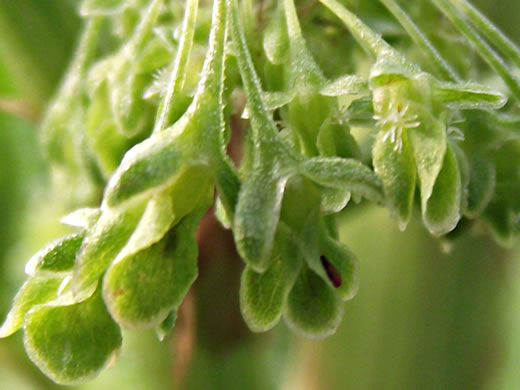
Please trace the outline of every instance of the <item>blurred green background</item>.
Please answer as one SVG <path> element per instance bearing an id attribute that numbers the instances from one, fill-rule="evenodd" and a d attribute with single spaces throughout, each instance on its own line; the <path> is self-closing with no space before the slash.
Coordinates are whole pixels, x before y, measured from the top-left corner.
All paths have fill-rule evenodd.
<path id="1" fill-rule="evenodd" d="M 520 389 L 520 254 L 517 247 L 507 251 L 498 247 L 484 234 L 464 238 L 451 245 L 434 240 L 419 225 L 413 225 L 404 233 L 399 232 L 386 211 L 369 207 L 346 212 L 341 232 L 343 239 L 361 259 L 361 290 L 354 300 L 346 304 L 343 322 L 336 335 L 321 341 L 308 341 L 294 335 L 282 324 L 266 335 L 257 336 L 243 331 L 243 322 L 236 331 L 241 334 L 229 341 L 218 326 L 227 313 L 218 313 L 219 308 L 232 303 L 236 314 L 238 286 L 225 287 L 216 269 L 207 271 L 215 276 L 204 281 L 220 293 L 206 292 L 214 302 L 205 306 L 204 289 L 197 308 L 199 320 L 189 368 L 183 382 L 187 389 L 331 390 L 408 389 L 468 389 L 511 390 Z M 0 0 L 0 318 L 5 318 L 12 298 L 24 279 L 23 268 L 26 261 L 38 248 L 65 231 L 57 222 L 66 211 L 61 195 L 51 189 L 48 169 L 38 149 L 38 121 L 63 73 L 74 45 L 81 22 L 76 13 L 78 2 L 65 0 Z M 185 357 L 178 342 L 187 332 L 180 328 L 160 343 L 152 332 L 127 332 L 121 356 L 113 368 L 105 371 L 95 380 L 77 389 L 172 389 L 178 387 L 177 369 Z M 0 342 L 0 389 L 44 389 L 63 388 L 48 381 L 25 356 L 21 333 Z M 520 42 L 520 0 L 480 0 L 474 2 L 516 42 Z"/>

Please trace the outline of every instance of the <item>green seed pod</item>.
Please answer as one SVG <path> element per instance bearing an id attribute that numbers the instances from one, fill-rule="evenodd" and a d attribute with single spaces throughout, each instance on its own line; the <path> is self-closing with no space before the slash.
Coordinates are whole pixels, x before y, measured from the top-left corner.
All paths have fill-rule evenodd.
<path id="1" fill-rule="evenodd" d="M 120 165 L 108 184 L 105 193 L 105 204 L 109 207 L 116 207 L 128 200 L 139 195 L 146 195 L 146 191 L 157 191 L 173 184 L 189 172 L 193 173 L 198 170 L 201 172 L 188 187 L 198 187 L 198 180 L 202 177 L 214 178 L 218 167 L 221 163 L 221 133 L 223 128 L 222 107 L 221 103 L 223 88 L 226 15 L 222 0 L 215 3 L 213 20 L 210 37 L 210 47 L 207 54 L 200 82 L 192 103 L 185 114 L 169 128 L 159 131 L 127 152 Z"/>
<path id="2" fill-rule="evenodd" d="M 27 263 L 25 269 L 26 274 L 33 276 L 39 273 L 44 272 L 60 273 L 72 271 L 77 254 L 80 249 L 85 236 L 85 231 L 72 234 L 59 239 L 49 244 L 44 248 L 35 254 Z"/>
<path id="3" fill-rule="evenodd" d="M 495 166 L 483 156 L 476 155 L 471 158 L 469 163 L 470 171 L 469 183 L 467 189 L 467 205 L 464 214 L 470 218 L 474 218 L 481 214 L 483 210 L 487 207 L 493 196 L 495 191 L 496 179 L 496 175 Z"/>
<path id="4" fill-rule="evenodd" d="M 55 299 L 60 286 L 63 280 L 63 276 L 53 275 L 38 275 L 29 278 L 20 288 L 14 299 L 12 307 L 0 329 L 0 338 L 7 337 L 14 333 L 22 327 L 26 313 L 34 306 L 46 303 Z"/>
<path id="5" fill-rule="evenodd" d="M 442 167 L 434 186 L 432 194 L 423 211 L 423 221 L 427 229 L 433 234 L 438 235 L 445 234 L 454 229 L 461 216 L 461 178 L 456 158 L 454 153 L 450 147 L 448 147 Z"/>
<path id="6" fill-rule="evenodd" d="M 144 205 L 138 204 L 124 211 L 114 211 L 110 210 L 104 211 L 102 215 L 96 223 L 88 232 L 85 237 L 81 250 L 77 257 L 74 269 L 72 282 L 73 290 L 77 293 L 87 290 L 98 281 L 99 277 L 104 273 L 106 269 L 125 245 L 135 228 L 143 212 Z"/>
<path id="7" fill-rule="evenodd" d="M 382 182 L 385 199 L 390 210 L 396 219 L 401 230 L 405 229 L 410 219 L 411 215 L 416 182 L 416 169 L 412 151 L 408 139 L 406 132 L 401 132 L 399 138 L 393 136 L 391 132 L 384 132 L 380 131 L 377 136 L 372 152 L 373 158 L 374 169 Z"/>
<path id="8" fill-rule="evenodd" d="M 352 299 L 356 294 L 359 288 L 359 265 L 358 261 L 348 248 L 344 245 L 330 237 L 323 228 L 318 233 L 320 237 L 319 242 L 319 256 L 306 256 L 307 264 L 311 270 L 321 277 L 330 287 L 334 288 L 343 301 Z"/>
<path id="9" fill-rule="evenodd" d="M 67 303 L 63 304 L 59 299 L 46 304 L 34 306 L 26 315 L 24 326 L 24 345 L 29 358 L 39 367 L 41 371 L 57 383 L 67 385 L 75 385 L 91 379 L 115 360 L 122 343 L 121 330 L 108 314 L 98 289 L 90 298 L 80 303 L 73 304 Z"/>
<path id="10" fill-rule="evenodd" d="M 498 243 L 506 247 L 512 247 L 514 240 L 518 234 L 519 231 L 518 226 L 518 217 L 508 206 L 506 202 L 502 201 L 492 201 L 484 211 L 481 218 L 486 222 L 488 226 Z"/>
<path id="11" fill-rule="evenodd" d="M 330 335 L 335 332 L 341 321 L 343 310 L 343 306 L 340 299 L 333 289 L 320 277 L 308 268 L 305 265 L 301 270 L 295 284 L 287 298 L 287 303 L 284 310 L 284 317 L 289 326 L 296 331 L 310 338 L 322 338 Z"/>
<path id="12" fill-rule="evenodd" d="M 277 173 L 267 169 L 255 169 L 249 175 L 247 180 L 242 184 L 236 208 L 233 229 L 238 251 L 241 256 L 252 269 L 258 272 L 265 272 L 273 259 L 271 254 L 276 230 L 279 218 L 284 190 L 287 178 L 278 178 Z"/>
<path id="13" fill-rule="evenodd" d="M 103 280 L 103 298 L 112 317 L 122 326 L 126 328 L 146 328 L 158 326 L 164 321 L 171 312 L 179 307 L 191 285 L 197 276 L 197 244 L 195 236 L 195 231 L 205 210 L 185 218 L 158 242 L 135 253 L 118 257 L 114 263 L 108 268 Z"/>
<path id="14" fill-rule="evenodd" d="M 280 224 L 276 238 L 276 247 L 273 253 L 275 257 L 270 266 L 264 273 L 257 273 L 247 265 L 242 275 L 240 289 L 240 305 L 242 314 L 249 328 L 256 332 L 264 332 L 274 327 L 279 321 L 288 294 L 294 284 L 302 264 L 302 254 L 298 239 L 291 230 Z"/>

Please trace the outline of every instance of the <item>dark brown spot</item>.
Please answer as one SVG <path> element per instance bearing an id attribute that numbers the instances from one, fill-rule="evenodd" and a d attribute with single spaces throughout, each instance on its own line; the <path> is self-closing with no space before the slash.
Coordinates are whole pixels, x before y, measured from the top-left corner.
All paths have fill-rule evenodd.
<path id="1" fill-rule="evenodd" d="M 119 289 L 113 291 L 113 296 L 116 297 L 116 298 L 121 296 L 125 294 L 125 290 L 123 288 L 119 288 Z"/>
<path id="2" fill-rule="evenodd" d="M 336 267 L 330 263 L 326 257 L 322 255 L 320 258 L 322 265 L 324 268 L 330 281 L 335 288 L 339 288 L 342 284 L 342 279 L 340 274 Z"/>

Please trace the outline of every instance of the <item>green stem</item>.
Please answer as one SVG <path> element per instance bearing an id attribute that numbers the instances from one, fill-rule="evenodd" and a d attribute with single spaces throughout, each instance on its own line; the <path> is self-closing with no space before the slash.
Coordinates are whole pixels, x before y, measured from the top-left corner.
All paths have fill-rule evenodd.
<path id="1" fill-rule="evenodd" d="M 520 68 L 520 49 L 496 26 L 484 15 L 466 0 L 451 0 L 454 4 L 486 37 L 504 53 Z"/>
<path id="2" fill-rule="evenodd" d="M 212 21 L 212 26 L 209 39 L 209 47 L 203 67 L 202 72 L 202 78 L 199 83 L 192 106 L 195 111 L 200 108 L 207 109 L 204 107 L 213 107 L 217 106 L 223 92 L 223 82 L 224 54 L 226 42 L 226 31 L 227 29 L 225 0 L 217 0 L 213 8 Z"/>
<path id="3" fill-rule="evenodd" d="M 76 95 L 83 79 L 90 65 L 95 57 L 98 46 L 99 40 L 98 40 L 103 19 L 102 17 L 92 17 L 87 23 L 87 25 L 81 37 L 78 48 L 71 64 L 66 74 L 67 75 L 61 87 L 58 96 L 62 95 L 71 96 Z"/>
<path id="4" fill-rule="evenodd" d="M 140 23 L 137 27 L 126 49 L 128 57 L 133 59 L 137 54 L 141 52 L 146 44 L 149 40 L 149 37 L 156 22 L 163 4 L 164 0 L 153 0 L 153 1 L 146 11 Z"/>
<path id="5" fill-rule="evenodd" d="M 320 0 L 322 4 L 329 8 L 337 17 L 341 19 L 354 37 L 367 53 L 375 58 L 386 57 L 395 61 L 411 74 L 417 74 L 421 72 L 420 68 L 416 65 L 409 62 L 404 55 L 399 52 L 392 47 L 377 33 L 360 20 L 357 16 L 352 13 L 336 0 Z"/>
<path id="6" fill-rule="evenodd" d="M 157 119 L 154 128 L 154 132 L 161 131 L 171 124 L 172 109 L 175 98 L 179 95 L 183 88 L 186 74 L 186 70 L 192 46 L 198 7 L 200 0 L 188 0 L 183 23 L 183 29 L 179 45 L 173 65 L 171 77 L 168 85 L 167 92 L 158 109 Z"/>
<path id="7" fill-rule="evenodd" d="M 489 44 L 485 42 L 482 38 L 469 24 L 461 13 L 446 0 L 431 0 L 441 11 L 447 17 L 448 17 L 455 26 L 466 38 L 470 42 L 481 57 L 499 74 L 516 98 L 520 100 L 520 81 L 516 78 L 500 56 L 495 52 Z"/>
<path id="8" fill-rule="evenodd" d="M 262 88 L 258 77 L 254 69 L 252 58 L 248 49 L 237 8 L 236 0 L 227 0 L 230 11 L 230 23 L 231 33 L 234 41 L 237 46 L 237 60 L 248 102 L 248 107 L 252 123 L 251 130 L 253 144 L 258 146 L 258 152 L 262 153 L 265 148 L 260 146 L 266 143 L 272 143 L 277 137 L 277 130 L 268 113 L 268 111 L 262 96 Z"/>
<path id="9" fill-rule="evenodd" d="M 294 0 L 284 0 L 284 7 L 290 46 L 291 66 L 291 72 L 292 84 L 316 84 L 321 87 L 326 81 L 325 77 L 306 46 L 303 36 L 294 2 Z"/>
<path id="10" fill-rule="evenodd" d="M 446 80 L 453 81 L 460 81 L 460 78 L 454 70 L 440 54 L 426 36 L 422 32 L 409 16 L 398 4 L 395 0 L 379 0 L 393 15 L 396 18 L 412 39 L 430 58 L 438 71 Z"/>

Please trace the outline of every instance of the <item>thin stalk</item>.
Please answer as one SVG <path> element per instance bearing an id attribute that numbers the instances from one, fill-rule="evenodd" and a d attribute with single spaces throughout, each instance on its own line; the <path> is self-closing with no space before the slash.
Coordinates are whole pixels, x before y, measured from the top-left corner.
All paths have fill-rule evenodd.
<path id="1" fill-rule="evenodd" d="M 420 68 L 416 65 L 409 62 L 404 55 L 393 48 L 377 33 L 369 27 L 356 16 L 336 0 L 320 0 L 322 4 L 329 8 L 334 14 L 342 20 L 354 37 L 367 53 L 375 58 L 385 57 L 393 59 L 405 69 L 412 74 L 417 74 L 421 72 Z"/>
<path id="2" fill-rule="evenodd" d="M 99 36 L 102 23 L 102 17 L 94 17 L 89 19 L 89 20 L 81 37 L 78 48 L 71 64 L 68 69 L 66 77 L 61 88 L 62 93 L 71 95 L 76 94 L 80 83 L 94 58 L 98 47 Z"/>
<path id="3" fill-rule="evenodd" d="M 445 0 L 431 0 L 441 11 L 455 26 L 466 38 L 473 46 L 477 52 L 500 76 L 504 81 L 516 99 L 520 99 L 520 81 L 516 78 L 503 60 L 493 49 L 469 24 L 464 17 L 452 4 Z"/>
<path id="4" fill-rule="evenodd" d="M 321 87 L 326 81 L 325 77 L 309 51 L 304 40 L 295 5 L 293 0 L 283 0 L 290 47 L 291 66 L 291 83 L 296 84 L 300 83 L 307 84 L 317 84 Z"/>
<path id="5" fill-rule="evenodd" d="M 395 0 L 380 0 L 381 3 L 392 13 L 415 43 L 429 56 L 438 72 L 442 75 L 442 77 L 449 81 L 460 81 L 460 78 L 455 71 L 446 61 L 437 50 L 426 36 L 422 32 L 409 16 L 399 5 Z"/>
<path id="6" fill-rule="evenodd" d="M 172 108 L 176 97 L 180 94 L 184 86 L 186 70 L 192 47 L 199 0 L 188 0 L 185 13 L 181 38 L 174 61 L 170 80 L 167 88 L 167 92 L 158 109 L 157 120 L 154 128 L 154 132 L 158 132 L 168 127 L 171 123 Z"/>
<path id="7" fill-rule="evenodd" d="M 207 109 L 207 107 L 214 107 L 219 104 L 223 92 L 224 76 L 224 59 L 227 33 L 226 10 L 225 0 L 215 0 L 216 2 L 213 7 L 212 20 L 212 25 L 209 40 L 209 45 L 202 71 L 202 78 L 199 83 L 190 110 L 196 111 L 200 108 Z M 217 103 L 215 103 L 215 90 L 217 93 Z M 218 110 L 221 110 L 221 105 Z"/>
<path id="8" fill-rule="evenodd" d="M 251 55 L 248 49 L 243 29 L 241 25 L 237 7 L 236 0 L 227 0 L 230 13 L 230 28 L 233 39 L 237 48 L 237 60 L 248 102 L 248 108 L 250 112 L 250 117 L 252 121 L 258 120 L 257 124 L 251 127 L 253 145 L 263 145 L 267 139 L 277 139 L 277 131 L 275 126 L 270 119 L 266 105 L 262 96 L 262 88 L 254 67 Z"/>
<path id="9" fill-rule="evenodd" d="M 164 0 L 153 0 L 151 4 L 147 9 L 140 23 L 137 27 L 131 39 L 129 44 L 126 49 L 127 53 L 130 57 L 134 57 L 137 53 L 141 52 L 147 42 L 158 17 L 163 4 Z"/>
<path id="10" fill-rule="evenodd" d="M 497 27 L 484 15 L 466 0 L 452 0 L 452 2 L 477 28 L 487 38 L 499 49 L 506 55 L 520 68 L 520 49 Z"/>

